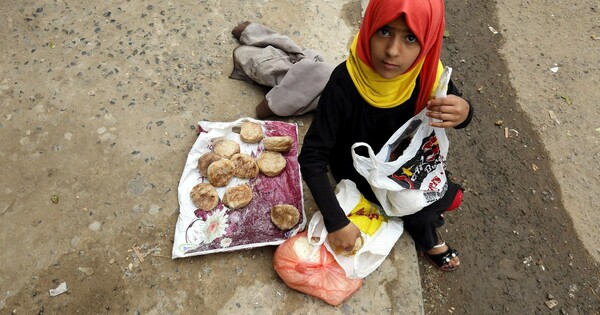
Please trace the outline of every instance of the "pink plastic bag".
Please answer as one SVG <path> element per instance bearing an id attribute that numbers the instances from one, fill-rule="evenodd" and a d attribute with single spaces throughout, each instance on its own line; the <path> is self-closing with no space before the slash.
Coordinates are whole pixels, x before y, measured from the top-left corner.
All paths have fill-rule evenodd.
<path id="1" fill-rule="evenodd" d="M 274 269 L 282 280 L 291 288 L 312 296 L 316 297 L 332 305 L 336 306 L 340 304 L 358 290 L 362 285 L 362 279 L 351 279 L 345 276 L 345 272 L 327 250 L 324 245 L 316 246 L 309 244 L 306 232 L 302 232 L 287 240 L 278 247 L 274 256 Z"/>

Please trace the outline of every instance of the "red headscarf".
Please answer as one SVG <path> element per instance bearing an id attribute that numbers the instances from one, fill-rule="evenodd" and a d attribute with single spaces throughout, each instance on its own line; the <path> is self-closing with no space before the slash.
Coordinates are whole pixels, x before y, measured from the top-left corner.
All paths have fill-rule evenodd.
<path id="1" fill-rule="evenodd" d="M 445 25 L 443 0 L 370 0 L 356 41 L 355 54 L 362 62 L 373 70 L 370 45 L 371 36 L 378 30 L 399 17 L 403 14 L 409 27 L 421 45 L 421 51 L 415 62 L 407 72 L 409 72 L 416 66 L 422 62 L 422 67 L 419 73 L 420 81 L 420 87 L 416 107 L 417 113 L 425 107 L 436 81 L 441 51 L 443 34 Z"/>

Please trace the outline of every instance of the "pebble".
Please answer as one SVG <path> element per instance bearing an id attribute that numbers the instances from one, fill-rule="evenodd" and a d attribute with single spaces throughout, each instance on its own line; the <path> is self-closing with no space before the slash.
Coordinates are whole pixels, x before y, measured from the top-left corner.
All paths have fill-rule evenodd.
<path id="1" fill-rule="evenodd" d="M 99 138 L 101 142 L 107 142 L 105 141 L 111 140 L 115 138 L 115 136 L 114 136 L 110 133 L 105 133 L 103 134 L 99 137 Z"/>
<path id="2" fill-rule="evenodd" d="M 30 139 L 28 137 L 24 137 L 20 139 L 19 143 L 24 146 L 29 144 L 30 143 Z"/>
<path id="3" fill-rule="evenodd" d="M 132 208 L 132 211 L 135 213 L 140 213 L 143 209 L 143 207 L 141 205 L 137 204 Z"/>
<path id="4" fill-rule="evenodd" d="M 152 204 L 150 207 L 149 212 L 151 215 L 155 215 L 159 214 L 160 210 L 160 206 L 156 205 L 157 204 Z"/>
<path id="5" fill-rule="evenodd" d="M 128 191 L 130 195 L 136 196 L 141 195 L 145 190 L 145 182 L 143 177 L 138 177 L 134 179 L 133 179 L 128 182 Z"/>
<path id="6" fill-rule="evenodd" d="M 90 276 L 94 273 L 94 269 L 89 267 L 78 267 L 78 270 L 82 272 L 88 276 Z"/>
<path id="7" fill-rule="evenodd" d="M 91 230 L 97 232 L 101 230 L 102 226 L 102 224 L 100 222 L 96 221 L 94 221 L 87 227 Z"/>

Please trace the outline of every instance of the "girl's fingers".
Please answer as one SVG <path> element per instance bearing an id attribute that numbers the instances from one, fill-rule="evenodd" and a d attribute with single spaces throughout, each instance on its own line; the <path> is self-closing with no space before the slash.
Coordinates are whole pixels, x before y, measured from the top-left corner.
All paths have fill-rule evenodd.
<path id="1" fill-rule="evenodd" d="M 427 115 L 428 117 L 437 119 L 445 121 L 450 120 L 452 120 L 455 115 L 451 113 L 443 112 L 433 112 L 431 111 L 427 113 Z"/>
<path id="2" fill-rule="evenodd" d="M 455 106 L 451 105 L 447 105 L 441 104 L 439 105 L 432 105 L 428 106 L 428 110 L 433 112 L 446 113 L 456 113 L 458 110 Z"/>

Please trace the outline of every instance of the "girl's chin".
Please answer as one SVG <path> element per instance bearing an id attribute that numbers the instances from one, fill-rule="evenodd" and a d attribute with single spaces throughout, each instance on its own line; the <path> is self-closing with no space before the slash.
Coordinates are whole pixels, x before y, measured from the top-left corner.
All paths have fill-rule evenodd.
<path id="1" fill-rule="evenodd" d="M 397 71 L 382 71 L 380 70 L 376 72 L 383 78 L 386 79 L 392 79 L 398 77 L 401 73 Z"/>
<path id="2" fill-rule="evenodd" d="M 397 67 L 393 67 L 384 65 L 380 65 L 380 66 L 375 68 L 376 73 L 378 74 L 383 78 L 387 79 L 391 79 L 395 78 L 401 74 L 402 74 L 401 70 Z"/>

